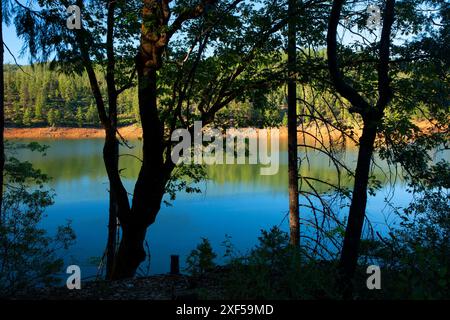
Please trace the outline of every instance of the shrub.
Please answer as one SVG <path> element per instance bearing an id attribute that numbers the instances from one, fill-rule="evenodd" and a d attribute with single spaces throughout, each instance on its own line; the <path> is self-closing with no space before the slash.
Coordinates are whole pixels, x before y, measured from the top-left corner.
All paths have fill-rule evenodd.
<path id="1" fill-rule="evenodd" d="M 226 298 L 235 299 L 311 299 L 335 297 L 334 289 L 335 265 L 332 261 L 318 261 L 306 258 L 304 251 L 290 245 L 288 234 L 277 227 L 273 227 L 270 231 L 262 230 L 256 246 L 246 255 L 233 255 L 230 240 L 225 242 L 227 256 L 231 257 L 229 263 L 231 270 L 225 281 Z"/>
<path id="2" fill-rule="evenodd" d="M 67 225 L 58 227 L 56 235 L 52 237 L 48 235 L 46 231 L 40 228 L 39 224 L 44 217 L 44 210 L 53 203 L 53 192 L 43 187 L 49 178 L 38 170 L 34 169 L 30 163 L 20 161 L 12 155 L 17 148 L 27 148 L 33 150 L 43 151 L 46 149 L 34 143 L 23 145 L 14 145 L 10 143 L 6 143 L 5 188 L 0 219 L 0 295 L 9 296 L 20 293 L 37 286 L 53 284 L 59 280 L 54 276 L 63 267 L 63 260 L 58 257 L 62 250 L 66 250 L 73 243 L 75 236 L 69 222 Z"/>
<path id="3" fill-rule="evenodd" d="M 188 256 L 186 260 L 187 268 L 186 266 L 186 271 L 193 275 L 201 275 L 213 269 L 216 265 L 213 260 L 218 256 L 213 252 L 210 242 L 206 238 L 202 238 L 202 242 L 197 245 L 196 249 L 192 250 Z"/>

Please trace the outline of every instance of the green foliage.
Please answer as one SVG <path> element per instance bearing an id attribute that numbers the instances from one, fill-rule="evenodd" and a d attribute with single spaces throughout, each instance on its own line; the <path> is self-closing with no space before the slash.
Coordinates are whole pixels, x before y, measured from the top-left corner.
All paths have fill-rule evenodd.
<path id="1" fill-rule="evenodd" d="M 21 162 L 13 156 L 18 148 L 27 148 L 34 151 L 45 151 L 45 147 L 33 143 L 27 144 L 13 144 L 7 142 L 6 146 L 5 181 L 2 208 L 2 213 L 0 217 L 0 295 L 11 296 L 37 286 L 55 284 L 59 279 L 54 275 L 62 270 L 63 260 L 58 256 L 73 243 L 75 236 L 69 222 L 66 226 L 58 226 L 55 236 L 50 236 L 39 226 L 45 216 L 44 212 L 47 207 L 53 204 L 53 192 L 45 188 L 45 184 L 49 179 L 46 175 L 35 169 L 27 162 Z"/>
<path id="2" fill-rule="evenodd" d="M 226 250 L 225 256 L 229 258 L 229 265 L 231 269 L 225 280 L 226 298 L 233 299 L 312 299 L 337 297 L 334 292 L 335 266 L 333 261 L 318 261 L 307 259 L 302 252 L 290 246 L 288 234 L 274 226 L 270 231 L 262 230 L 256 246 L 246 255 L 236 254 L 229 238 L 224 243 Z"/>
<path id="3" fill-rule="evenodd" d="M 15 102 L 12 104 L 13 114 L 13 120 L 15 124 L 20 125 L 22 124 L 22 116 L 21 108 L 19 104 L 20 103 Z"/>
<path id="4" fill-rule="evenodd" d="M 30 126 L 32 122 L 32 117 L 31 112 L 29 108 L 26 108 L 24 114 L 23 112 L 23 116 L 22 123 L 26 126 Z"/>
<path id="5" fill-rule="evenodd" d="M 370 259 L 380 266 L 382 271 L 382 291 L 370 293 L 364 290 L 360 290 L 360 294 L 368 298 L 399 299 L 447 299 L 450 293 L 450 274 L 449 270 L 450 260 L 450 196 L 440 191 L 434 191 L 430 190 L 417 197 L 407 208 L 398 212 L 400 219 L 400 225 L 396 227 L 391 227 L 390 234 L 381 241 L 366 241 L 366 245 L 362 249 L 362 255 Z"/>
<path id="6" fill-rule="evenodd" d="M 51 109 L 50 109 L 47 114 L 47 120 L 49 125 L 53 127 L 56 126 L 57 122 L 55 112 L 55 110 Z"/>
<path id="7" fill-rule="evenodd" d="M 449 269 L 450 245 L 450 196 L 441 191 L 431 190 L 416 199 L 403 211 L 398 213 L 401 218 L 401 224 L 397 227 L 392 227 L 388 237 L 382 240 L 364 239 L 360 246 L 361 256 L 354 281 L 354 296 L 358 299 L 446 299 L 450 293 Z M 262 231 L 257 245 L 246 254 L 238 253 L 228 236 L 224 242 L 226 263 L 219 278 L 219 285 L 224 289 L 222 298 L 229 299 L 341 299 L 341 293 L 336 281 L 338 273 L 338 261 L 331 259 L 320 259 L 305 248 L 297 249 L 290 246 L 288 234 L 274 226 L 270 231 Z M 187 259 L 188 270 L 195 275 L 202 274 L 201 260 L 208 261 L 215 255 L 208 241 L 204 239 Z M 367 275 L 366 268 L 372 264 L 379 265 L 381 269 L 382 290 L 368 290 L 366 286 Z M 210 262 L 203 262 L 204 266 Z"/>
<path id="8" fill-rule="evenodd" d="M 288 119 L 287 114 L 286 112 L 284 116 L 283 115 L 282 124 L 283 126 L 287 127 L 288 123 Z"/>
<path id="9" fill-rule="evenodd" d="M 36 99 L 35 106 L 35 110 L 34 115 L 36 120 L 42 120 L 43 116 L 44 108 L 46 104 L 46 95 L 45 93 L 41 93 L 43 94 L 37 96 Z"/>
<path id="10" fill-rule="evenodd" d="M 166 194 L 169 196 L 169 200 L 164 200 L 164 202 L 167 206 L 171 206 L 171 201 L 174 201 L 178 192 L 183 191 L 187 193 L 201 193 L 201 190 L 199 186 L 200 182 L 206 179 L 207 175 L 205 166 L 192 164 L 193 165 L 178 164 L 172 173 L 170 179 L 167 183 L 165 189 Z"/>
<path id="11" fill-rule="evenodd" d="M 88 79 L 86 75 L 79 76 L 59 74 L 58 72 L 51 70 L 49 64 L 40 64 L 32 66 L 23 66 L 22 68 L 26 73 L 22 72 L 18 67 L 10 65 L 5 65 L 5 90 L 6 94 L 5 105 L 6 122 L 18 125 L 30 126 L 32 119 L 51 126 L 59 124 L 76 126 L 85 125 L 98 124 L 90 114 L 90 119 L 80 121 L 80 113 L 88 115 L 92 101 L 92 96 Z M 132 114 L 131 109 L 123 109 L 124 114 Z M 32 90 L 28 89 L 32 86 L 36 88 Z"/>
<path id="12" fill-rule="evenodd" d="M 15 66 L 5 65 L 6 121 L 18 125 L 31 126 L 32 120 L 41 121 L 51 126 L 62 125 L 75 125 L 79 127 L 93 125 L 98 127 L 99 123 L 96 106 L 92 104 L 92 96 L 89 81 L 86 75 L 64 75 L 52 70 L 45 64 L 40 64 L 33 67 L 24 66 L 25 74 Z M 261 93 L 261 96 L 256 94 L 246 102 L 236 100 L 220 113 L 217 122 L 223 125 L 269 127 L 273 127 L 281 125 L 283 114 L 283 91 L 281 87 L 272 93 Z M 139 122 L 138 100 L 137 91 L 134 87 L 127 90 L 120 95 L 118 100 L 119 106 L 119 119 L 124 125 Z M 33 82 L 40 90 L 27 91 Z M 63 118 L 56 115 L 57 110 L 67 116 Z M 102 81 L 101 91 L 107 90 Z M 103 77 L 102 71 L 99 69 L 99 76 Z M 34 105 L 33 111 L 27 106 Z"/>
<path id="13" fill-rule="evenodd" d="M 81 107 L 78 107 L 77 109 L 76 118 L 78 127 L 82 127 L 84 122 L 84 116 L 83 111 Z"/>
<path id="14" fill-rule="evenodd" d="M 87 108 L 86 119 L 87 123 L 91 125 L 98 125 L 99 121 L 98 115 L 97 112 L 97 108 L 94 106 L 96 105 L 90 105 L 88 109 Z"/>
<path id="15" fill-rule="evenodd" d="M 213 252 L 213 250 L 207 238 L 202 238 L 202 242 L 197 245 L 196 249 L 192 250 L 188 256 L 186 260 L 186 271 L 193 275 L 201 275 L 207 272 L 212 270 L 216 265 L 213 260 L 218 256 Z"/>

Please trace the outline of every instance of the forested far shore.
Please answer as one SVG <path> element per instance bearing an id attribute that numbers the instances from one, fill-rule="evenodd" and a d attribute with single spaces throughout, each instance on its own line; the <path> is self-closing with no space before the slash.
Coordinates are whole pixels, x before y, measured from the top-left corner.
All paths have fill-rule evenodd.
<path id="1" fill-rule="evenodd" d="M 25 66 L 9 65 L 4 65 L 5 87 L 5 123 L 7 127 L 31 128 L 36 127 L 62 127 L 101 128 L 95 103 L 86 72 L 80 75 L 74 74 L 67 74 L 52 70 L 49 64 L 38 64 Z M 262 96 L 257 96 L 247 101 L 232 101 L 228 107 L 221 113 L 221 117 L 229 126 L 244 127 L 252 126 L 263 127 L 270 127 L 286 125 L 286 101 L 284 89 L 282 86 L 279 90 Z M 137 87 L 131 87 L 123 92 L 118 99 L 118 121 L 121 126 L 127 126 L 139 122 Z M 96 71 L 101 79 L 105 79 L 105 74 L 99 65 Z M 100 88 L 104 94 L 107 90 L 105 81 L 100 81 Z"/>
<path id="2" fill-rule="evenodd" d="M 104 134 L 98 116 L 97 110 L 86 72 L 80 75 L 63 73 L 53 70 L 49 64 L 38 63 L 34 65 L 21 66 L 8 64 L 4 65 L 5 87 L 5 138 L 103 138 Z M 278 127 L 287 128 L 287 103 L 284 85 L 268 93 L 261 94 L 257 92 L 245 101 L 234 100 L 223 110 L 219 113 L 216 122 L 221 127 L 240 127 L 269 128 Z M 124 135 L 130 138 L 141 138 L 139 119 L 137 87 L 131 87 L 123 92 L 118 98 L 118 121 Z M 423 114 L 417 113 L 414 121 L 421 128 L 433 127 L 433 123 L 429 122 Z M 355 119 L 349 114 L 344 114 L 336 105 L 336 112 L 340 113 L 343 121 L 356 127 Z M 105 77 L 104 73 L 99 66 L 97 71 L 101 80 Z M 106 85 L 104 81 L 100 81 L 101 91 L 106 92 Z M 303 90 L 307 100 L 312 93 Z"/>
<path id="3" fill-rule="evenodd" d="M 100 127 L 97 111 L 89 85 L 87 74 L 73 76 L 50 70 L 49 64 L 36 64 L 27 66 L 4 65 L 5 89 L 5 121 L 7 126 L 26 127 L 66 126 L 79 127 Z M 129 124 L 137 121 L 131 115 L 136 104 L 136 92 L 133 88 L 121 95 L 120 111 L 122 123 Z"/>

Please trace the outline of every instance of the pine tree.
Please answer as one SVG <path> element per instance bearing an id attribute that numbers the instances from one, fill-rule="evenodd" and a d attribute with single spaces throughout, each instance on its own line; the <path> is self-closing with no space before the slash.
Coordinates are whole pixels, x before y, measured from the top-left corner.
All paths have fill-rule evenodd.
<path id="1" fill-rule="evenodd" d="M 23 114 L 23 118 L 22 123 L 26 126 L 30 126 L 32 123 L 32 116 L 31 112 L 29 108 L 25 108 L 25 112 Z"/>
<path id="2" fill-rule="evenodd" d="M 53 127 L 56 125 L 55 117 L 54 112 L 54 110 L 52 109 L 50 109 L 47 114 L 47 120 L 49 125 Z"/>
<path id="3" fill-rule="evenodd" d="M 98 124 L 98 120 L 97 111 L 96 107 L 94 105 L 90 105 L 87 111 L 86 118 L 87 122 L 94 125 Z"/>
<path id="4" fill-rule="evenodd" d="M 14 101 L 12 104 L 13 112 L 13 122 L 17 125 L 21 125 L 22 123 L 22 119 L 21 115 L 22 113 L 20 105 L 18 102 Z"/>
<path id="5" fill-rule="evenodd" d="M 19 95 L 20 103 L 23 106 L 21 107 L 25 107 L 28 105 L 29 101 L 29 94 L 28 85 L 25 81 L 25 83 L 22 83 L 22 88 L 21 86 Z"/>
<path id="6" fill-rule="evenodd" d="M 80 106 L 78 106 L 76 115 L 76 119 L 78 127 L 82 127 L 84 122 L 84 117 L 82 109 Z"/>
<path id="7" fill-rule="evenodd" d="M 63 120 L 61 111 L 59 109 L 55 109 L 57 110 L 54 110 L 54 118 L 55 126 L 59 125 L 62 121 Z"/>
<path id="8" fill-rule="evenodd" d="M 43 106 L 44 108 L 45 102 L 45 90 L 42 91 L 44 91 L 37 95 L 35 105 L 35 119 L 37 120 L 41 120 L 42 118 Z"/>

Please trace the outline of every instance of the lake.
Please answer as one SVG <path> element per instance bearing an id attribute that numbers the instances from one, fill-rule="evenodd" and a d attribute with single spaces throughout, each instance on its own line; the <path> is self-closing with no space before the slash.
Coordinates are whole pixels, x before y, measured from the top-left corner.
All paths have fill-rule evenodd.
<path id="1" fill-rule="evenodd" d="M 182 268 L 187 255 L 200 241 L 202 237 L 208 238 L 216 252 L 221 254 L 225 251 L 221 245 L 226 235 L 230 236 L 235 247 L 243 252 L 255 245 L 261 229 L 268 229 L 277 224 L 284 230 L 288 230 L 286 215 L 288 211 L 287 174 L 287 142 L 283 139 L 280 143 L 280 165 L 278 174 L 271 176 L 260 176 L 259 165 L 223 165 L 207 166 L 208 180 L 200 184 L 202 194 L 192 194 L 180 193 L 170 207 L 163 204 L 155 223 L 148 230 L 147 240 L 151 253 L 150 274 L 169 272 L 170 254 L 180 254 Z M 52 233 L 58 226 L 70 219 L 77 236 L 77 241 L 66 257 L 66 263 L 81 265 L 83 278 L 90 277 L 96 274 L 97 268 L 91 261 L 93 257 L 101 257 L 105 249 L 107 234 L 108 192 L 108 183 L 102 159 L 103 139 L 89 139 L 85 140 L 58 140 L 40 141 L 50 147 L 45 157 L 25 150 L 18 155 L 21 160 L 26 159 L 52 177 L 50 187 L 56 191 L 55 204 L 47 209 L 47 216 L 42 223 L 43 227 Z M 393 187 L 387 182 L 375 197 L 369 197 L 368 210 L 371 221 L 381 229 L 389 217 L 390 209 L 383 200 L 394 192 L 395 205 L 406 205 L 411 198 L 402 182 L 398 181 Z M 310 154 L 310 162 L 303 161 L 302 171 L 311 173 L 317 177 L 334 179 L 335 174 L 326 157 L 318 154 Z M 132 193 L 134 178 L 138 175 L 139 161 L 130 156 L 121 156 L 125 187 Z M 356 149 L 349 149 L 343 156 L 347 165 L 354 166 L 356 159 Z M 130 141 L 135 147 L 131 150 L 121 148 L 123 152 L 140 156 L 140 141 Z M 380 176 L 382 169 L 387 170 L 386 164 L 381 163 Z"/>

